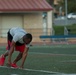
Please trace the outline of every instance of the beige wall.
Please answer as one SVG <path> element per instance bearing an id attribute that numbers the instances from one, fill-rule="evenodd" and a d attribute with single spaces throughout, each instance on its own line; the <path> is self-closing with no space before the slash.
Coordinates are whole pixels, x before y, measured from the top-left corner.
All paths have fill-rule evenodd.
<path id="1" fill-rule="evenodd" d="M 50 36 L 52 33 L 52 29 L 53 21 L 53 17 L 52 13 L 54 13 L 52 11 L 48 11 L 47 14 L 47 28 L 49 28 L 49 32 L 48 30 L 49 34 Z"/>
<path id="2" fill-rule="evenodd" d="M 54 0 L 54 4 L 57 5 L 59 3 L 57 2 L 61 0 L 59 0 Z"/>
<path id="3" fill-rule="evenodd" d="M 14 27 L 18 27 L 22 28 L 22 16 L 16 15 L 5 15 L 7 16 L 2 16 L 2 36 L 5 37 L 7 36 L 7 33 L 10 28 Z"/>
<path id="4" fill-rule="evenodd" d="M 43 25 L 42 18 L 42 13 L 30 13 L 32 14 L 29 13 L 27 14 L 25 14 L 24 17 L 24 28 L 42 28 L 42 23 Z"/>
<path id="5" fill-rule="evenodd" d="M 18 24 L 19 25 L 18 23 L 16 23 L 16 22 L 20 22 L 20 24 L 22 24 L 22 26 L 19 27 L 23 27 L 24 29 L 26 29 L 27 32 L 30 32 L 33 35 L 33 42 L 38 42 L 42 40 L 38 37 L 43 34 L 43 17 L 42 17 L 42 12 L 37 12 L 36 13 L 34 12 L 34 13 L 25 13 L 25 14 L 22 14 L 22 16 L 19 17 L 19 15 L 17 16 L 17 19 L 18 17 L 20 18 L 21 17 L 21 22 L 18 20 L 16 22 L 14 22 L 14 20 L 13 19 L 15 16 L 13 16 L 15 14 L 11 15 L 11 19 L 9 18 L 10 16 L 8 15 L 8 19 L 7 19 L 7 17 L 5 17 L 3 18 L 3 21 L 1 21 L 2 20 L 2 17 L 0 17 L 0 28 L 2 28 L 1 26 L 6 26 L 7 28 L 10 28 L 8 27 L 9 26 L 8 23 L 10 22 L 8 20 L 11 20 L 12 19 L 13 21 L 10 21 L 11 23 L 10 23 L 10 26 L 11 24 L 15 23 L 14 25 L 16 26 L 15 24 Z M 48 12 L 48 16 L 47 16 L 47 19 L 48 21 L 47 21 L 47 25 L 48 27 L 47 28 L 51 29 L 52 28 L 52 20 L 51 19 L 52 19 L 52 15 L 51 16 L 52 12 Z M 3 25 L 1 24 L 3 22 Z M 49 32 L 52 32 L 48 30 Z M 12 23 L 13 22 L 13 23 Z M 7 24 L 7 25 L 6 24 Z M 11 26 L 12 27 L 12 26 Z M 5 27 L 4 27 L 5 28 Z M 0 29 L 1 30 L 1 29 Z M 0 33 L 1 33 L 1 32 Z"/>
<path id="6" fill-rule="evenodd" d="M 41 35 L 43 30 L 42 31 L 43 26 L 43 22 L 42 13 L 30 13 L 32 14 L 29 13 L 27 14 L 25 14 L 24 17 L 24 27 L 28 33 L 29 31 L 33 36 L 33 42 L 38 41 L 36 42 L 40 41 L 39 35 L 40 36 Z"/>
<path id="7" fill-rule="evenodd" d="M 0 36 L 1 38 L 2 28 L 2 16 L 0 16 Z"/>

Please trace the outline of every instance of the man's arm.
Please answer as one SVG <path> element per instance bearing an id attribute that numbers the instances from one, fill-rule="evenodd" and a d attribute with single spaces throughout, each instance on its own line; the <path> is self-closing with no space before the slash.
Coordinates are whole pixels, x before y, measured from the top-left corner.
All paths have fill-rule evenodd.
<path id="1" fill-rule="evenodd" d="M 23 53 L 22 58 L 22 62 L 20 68 L 24 68 L 24 63 L 28 53 L 29 48 L 27 47 L 26 47 Z"/>
<path id="2" fill-rule="evenodd" d="M 15 42 L 13 40 L 11 46 L 8 56 L 8 62 L 7 63 L 10 67 L 11 63 L 11 58 L 13 51 L 14 53 Z"/>

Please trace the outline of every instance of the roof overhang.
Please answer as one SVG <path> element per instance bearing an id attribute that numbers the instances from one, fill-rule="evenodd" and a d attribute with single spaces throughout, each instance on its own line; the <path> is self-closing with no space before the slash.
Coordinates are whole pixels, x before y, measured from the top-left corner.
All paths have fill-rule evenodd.
<path id="1" fill-rule="evenodd" d="M 0 13 L 3 12 L 25 12 L 38 11 L 50 11 L 54 9 L 45 1 L 47 0 L 0 0 Z"/>

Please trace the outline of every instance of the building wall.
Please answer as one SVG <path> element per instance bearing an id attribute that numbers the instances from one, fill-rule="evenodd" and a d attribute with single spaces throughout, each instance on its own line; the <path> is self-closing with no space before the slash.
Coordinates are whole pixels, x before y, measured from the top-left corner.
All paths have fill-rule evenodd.
<path id="1" fill-rule="evenodd" d="M 58 1 L 61 1 L 59 0 L 54 0 L 54 4 L 57 5 L 58 5 Z"/>
<path id="2" fill-rule="evenodd" d="M 2 29 L 2 16 L 0 16 L 0 35 L 1 37 Z"/>
<path id="3" fill-rule="evenodd" d="M 8 28 L 8 29 L 12 27 L 18 27 L 16 26 L 24 28 L 25 30 L 33 35 L 33 42 L 41 42 L 42 41 L 39 37 L 41 34 L 42 36 L 44 32 L 43 25 L 43 21 L 42 12 L 37 12 L 39 13 L 35 12 L 37 13 L 26 13 L 21 15 L 17 14 L 18 15 L 14 14 L 16 15 L 12 14 L 14 15 L 9 15 L 3 16 L 1 17 L 0 15 L 0 33 L 2 36 L 6 36 L 7 33 L 5 29 L 4 31 L 3 29 Z M 50 17 L 52 16 L 50 12 L 48 12 L 48 17 L 47 15 L 48 19 L 47 17 L 48 23 L 46 25 L 48 26 L 46 27 L 50 29 L 52 26 L 52 20 L 49 19 L 53 19 Z M 47 31 L 50 32 L 50 30 Z M 3 22 L 3 23 L 2 24 L 2 22 Z M 1 31 L 1 29 L 2 29 L 2 30 Z M 4 33 L 6 34 L 3 34 Z"/>
<path id="4" fill-rule="evenodd" d="M 18 27 L 22 28 L 22 16 L 16 15 L 5 15 L 7 16 L 2 16 L 2 36 L 5 37 L 7 36 L 7 33 L 10 28 L 14 27 Z"/>
<path id="5" fill-rule="evenodd" d="M 42 23 L 43 25 L 42 18 L 42 13 L 27 13 L 29 14 L 25 14 L 24 17 L 24 28 L 42 28 Z"/>
<path id="6" fill-rule="evenodd" d="M 48 35 L 52 35 L 52 31 L 53 19 L 53 14 L 52 16 L 53 12 L 52 11 L 48 11 L 47 14 L 47 28 L 49 29 L 48 32 L 49 32 Z"/>
<path id="7" fill-rule="evenodd" d="M 33 42 L 37 41 L 41 41 L 40 40 L 39 36 L 42 35 L 43 29 L 42 31 L 43 27 L 43 22 L 42 13 L 30 13 L 32 14 L 29 13 L 27 14 L 25 14 L 24 17 L 24 29 L 26 29 L 26 31 L 31 33 L 33 36 Z"/>
<path id="8" fill-rule="evenodd" d="M 42 40 L 39 38 L 40 35 L 51 35 L 52 34 L 52 11 L 49 11 L 47 12 L 47 21 L 46 21 L 46 26 L 45 27 L 43 26 L 44 22 L 43 22 L 42 12 L 41 13 L 32 13 L 31 14 L 29 13 L 24 15 L 24 29 L 25 29 L 33 35 L 33 42 L 39 42 L 40 41 L 41 42 Z M 45 27 L 46 27 L 46 28 Z M 45 29 L 44 28 L 45 28 Z M 47 30 L 46 30 L 47 29 Z"/>

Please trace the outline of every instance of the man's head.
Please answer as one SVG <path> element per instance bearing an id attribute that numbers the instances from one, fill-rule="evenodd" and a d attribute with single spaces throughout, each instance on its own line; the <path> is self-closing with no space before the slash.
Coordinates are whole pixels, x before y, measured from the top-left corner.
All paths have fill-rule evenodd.
<path id="1" fill-rule="evenodd" d="M 27 34 L 23 36 L 23 40 L 25 44 L 29 44 L 32 40 L 32 35 L 29 33 L 27 33 Z"/>

